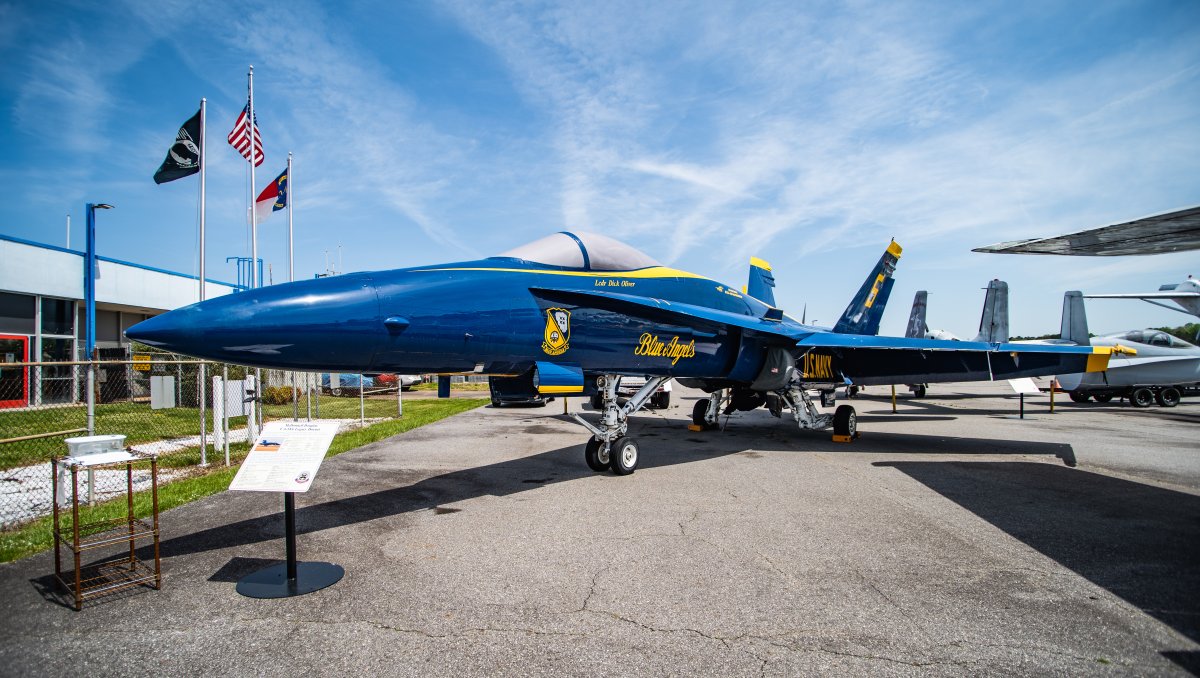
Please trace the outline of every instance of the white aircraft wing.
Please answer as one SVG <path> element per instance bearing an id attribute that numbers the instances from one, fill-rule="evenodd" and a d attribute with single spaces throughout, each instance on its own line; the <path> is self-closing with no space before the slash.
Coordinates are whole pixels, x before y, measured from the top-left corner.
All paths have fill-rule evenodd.
<path id="1" fill-rule="evenodd" d="M 1169 292 L 1129 293 L 1097 294 L 1085 294 L 1084 297 L 1089 298 L 1122 298 L 1145 299 L 1183 299 L 1200 298 L 1200 292 L 1186 292 L 1173 291 Z"/>

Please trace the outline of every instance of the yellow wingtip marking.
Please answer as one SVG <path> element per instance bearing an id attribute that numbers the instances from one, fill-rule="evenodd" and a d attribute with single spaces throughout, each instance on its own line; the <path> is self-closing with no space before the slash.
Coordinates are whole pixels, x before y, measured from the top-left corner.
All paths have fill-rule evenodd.
<path id="1" fill-rule="evenodd" d="M 764 260 L 757 257 L 752 256 L 750 259 L 750 265 L 769 271 L 773 270 L 772 269 L 770 264 Z"/>

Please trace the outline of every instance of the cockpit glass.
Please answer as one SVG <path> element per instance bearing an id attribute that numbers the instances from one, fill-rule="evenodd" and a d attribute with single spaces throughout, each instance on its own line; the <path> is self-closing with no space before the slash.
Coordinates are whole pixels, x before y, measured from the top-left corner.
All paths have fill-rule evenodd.
<path id="1" fill-rule="evenodd" d="M 1150 335 L 1148 343 L 1155 346 L 1170 346 L 1171 342 L 1167 335 L 1161 332 L 1157 332 Z"/>
<path id="2" fill-rule="evenodd" d="M 599 234 L 577 231 L 556 233 L 505 252 L 493 258 L 515 258 L 542 264 L 600 271 L 627 271 L 662 265 L 649 256 L 621 242 Z"/>

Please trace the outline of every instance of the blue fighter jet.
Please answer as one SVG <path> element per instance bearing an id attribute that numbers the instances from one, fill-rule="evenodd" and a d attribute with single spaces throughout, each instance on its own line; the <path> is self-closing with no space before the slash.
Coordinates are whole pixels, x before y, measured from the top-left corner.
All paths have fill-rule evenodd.
<path id="1" fill-rule="evenodd" d="M 846 404 L 831 414 L 820 411 L 809 394 L 816 391 L 825 407 L 833 406 L 833 390 L 839 386 L 984 380 L 1104 370 L 1111 348 L 951 341 L 874 336 L 879 315 L 871 310 L 888 293 L 899 247 L 893 243 L 834 329 L 820 328 L 797 321 L 772 304 L 770 267 L 759 261 L 745 292 L 699 275 L 663 266 L 644 253 L 600 234 L 562 231 L 495 257 L 481 260 L 339 276 L 259 288 L 190 305 L 144 321 L 126 331 L 130 339 L 191 356 L 258 367 L 325 372 L 468 373 L 530 377 L 530 382 L 542 395 L 600 395 L 599 419 L 574 418 L 592 434 L 583 451 L 589 467 L 626 475 L 638 467 L 639 445 L 628 433 L 628 418 L 671 378 L 711 394 L 693 409 L 693 426 L 713 427 L 720 412 L 766 407 L 777 417 L 787 408 L 801 430 L 827 429 L 847 440 L 857 435 L 856 413 Z M 619 376 L 645 377 L 645 385 L 626 401 L 616 397 Z"/>

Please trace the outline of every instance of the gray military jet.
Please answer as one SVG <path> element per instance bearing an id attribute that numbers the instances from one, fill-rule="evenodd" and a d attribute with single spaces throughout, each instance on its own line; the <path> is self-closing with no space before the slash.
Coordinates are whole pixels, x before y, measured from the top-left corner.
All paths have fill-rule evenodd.
<path id="1" fill-rule="evenodd" d="M 1179 403 L 1184 388 L 1200 383 L 1200 348 L 1159 330 L 1151 329 L 1134 330 L 1097 337 L 1090 337 L 1084 308 L 1083 295 L 1077 291 L 1065 293 L 1061 338 L 1047 343 L 1116 347 L 1106 370 L 1100 372 L 1064 374 L 1057 377 L 1060 388 L 1067 391 L 1073 401 L 1082 403 L 1090 400 L 1105 403 L 1116 397 L 1127 398 L 1133 407 L 1147 407 L 1156 402 L 1163 407 L 1174 407 Z M 1137 352 L 1132 354 L 1123 349 L 1133 349 Z"/>

